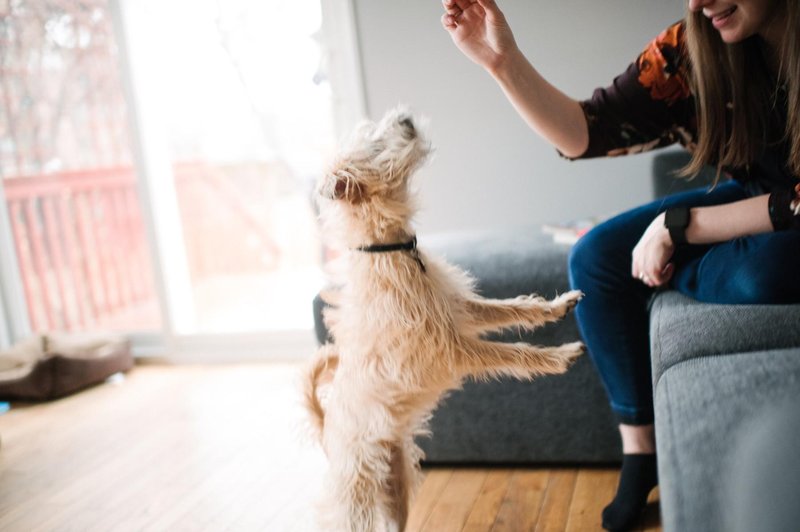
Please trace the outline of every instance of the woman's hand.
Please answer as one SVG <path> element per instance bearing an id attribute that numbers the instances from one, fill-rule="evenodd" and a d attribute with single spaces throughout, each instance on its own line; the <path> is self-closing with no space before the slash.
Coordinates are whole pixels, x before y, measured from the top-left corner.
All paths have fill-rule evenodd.
<path id="1" fill-rule="evenodd" d="M 442 24 L 449 33 L 456 46 L 469 58 L 477 64 L 492 72 L 502 63 L 509 53 L 517 49 L 513 34 L 503 14 L 497 6 L 494 0 L 443 0 L 444 7 L 446 12 L 442 17 Z"/>
<path id="2" fill-rule="evenodd" d="M 669 262 L 673 255 L 675 248 L 668 231 L 664 225 L 664 213 L 660 213 L 650 224 L 633 250 L 632 259 L 632 275 L 648 286 L 655 288 L 666 284 L 671 278 L 674 272 L 674 264 Z"/>

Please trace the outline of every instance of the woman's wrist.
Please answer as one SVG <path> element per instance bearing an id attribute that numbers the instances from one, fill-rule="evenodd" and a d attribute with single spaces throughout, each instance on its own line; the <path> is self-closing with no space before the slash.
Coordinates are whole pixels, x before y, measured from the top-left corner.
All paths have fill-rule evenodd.
<path id="1" fill-rule="evenodd" d="M 688 243 L 687 236 L 687 232 L 691 219 L 691 211 L 689 207 L 682 206 L 668 208 L 664 213 L 664 226 L 667 231 L 672 244 L 676 246 Z"/>
<path id="2" fill-rule="evenodd" d="M 489 74 L 501 84 L 507 81 L 513 77 L 515 71 L 517 71 L 521 62 L 527 62 L 527 60 L 516 46 L 498 53 L 491 63 L 487 64 L 485 68 Z"/>

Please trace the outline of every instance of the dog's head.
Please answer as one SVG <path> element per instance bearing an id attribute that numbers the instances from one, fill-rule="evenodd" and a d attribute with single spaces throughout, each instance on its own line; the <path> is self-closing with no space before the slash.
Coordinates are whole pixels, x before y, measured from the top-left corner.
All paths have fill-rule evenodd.
<path id="1" fill-rule="evenodd" d="M 407 107 L 400 106 L 386 113 L 379 123 L 367 122 L 360 124 L 333 166 L 318 183 L 317 191 L 320 197 L 328 200 L 341 201 L 354 205 L 387 201 L 405 201 L 408 197 L 408 182 L 415 169 L 422 164 L 432 149 L 423 133 L 422 120 L 413 117 Z"/>

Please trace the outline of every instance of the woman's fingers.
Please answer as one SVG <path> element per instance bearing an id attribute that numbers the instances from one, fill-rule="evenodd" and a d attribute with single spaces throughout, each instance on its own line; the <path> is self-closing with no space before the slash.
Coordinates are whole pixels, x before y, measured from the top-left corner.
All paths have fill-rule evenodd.
<path id="1" fill-rule="evenodd" d="M 502 14 L 494 0 L 477 0 L 477 3 L 484 9 L 487 18 L 490 22 L 494 22 L 501 19 L 503 15 Z"/>
<path id="2" fill-rule="evenodd" d="M 459 8 L 455 2 L 455 0 L 442 0 L 443 6 L 445 10 L 446 14 L 456 17 L 463 11 Z"/>
<path id="3" fill-rule="evenodd" d="M 667 284 L 674 273 L 674 263 L 668 263 L 664 268 L 660 270 L 656 267 L 633 267 L 632 276 L 639 280 L 644 284 L 651 287 L 658 287 Z"/>
<path id="4" fill-rule="evenodd" d="M 471 5 L 475 3 L 475 0 L 452 0 L 451 3 L 456 5 L 455 6 L 461 11 L 466 11 L 470 6 Z"/>
<path id="5" fill-rule="evenodd" d="M 670 262 L 662 269 L 652 262 L 643 257 L 639 258 L 635 256 L 632 265 L 631 275 L 647 286 L 654 287 L 660 286 L 668 282 L 673 272 L 674 267 Z"/>
<path id="6" fill-rule="evenodd" d="M 664 281 L 663 276 L 661 272 L 653 268 L 651 271 L 645 274 L 645 278 L 649 282 L 645 283 L 652 287 L 663 285 Z"/>
<path id="7" fill-rule="evenodd" d="M 461 21 L 463 16 L 470 17 L 478 13 L 482 16 L 486 13 L 486 9 L 482 2 L 478 2 L 474 0 L 442 0 L 446 14 L 453 16 L 453 22 L 457 24 Z M 494 10 L 493 17 L 496 19 L 498 15 L 502 16 L 493 1 L 491 4 Z"/>
<path id="8" fill-rule="evenodd" d="M 665 284 L 670 281 L 675 271 L 675 267 L 673 263 L 668 263 L 665 267 L 663 271 L 662 270 L 661 284 Z"/>
<path id="9" fill-rule="evenodd" d="M 442 25 L 449 31 L 457 29 L 459 20 L 463 14 L 463 10 L 457 5 L 456 0 L 442 0 L 443 6 L 445 10 L 445 14 L 441 17 Z"/>

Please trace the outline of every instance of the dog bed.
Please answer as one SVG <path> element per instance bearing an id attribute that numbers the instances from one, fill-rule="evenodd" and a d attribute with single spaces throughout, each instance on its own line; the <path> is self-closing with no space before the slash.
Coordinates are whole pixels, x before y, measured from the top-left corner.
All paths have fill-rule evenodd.
<path id="1" fill-rule="evenodd" d="M 0 400 L 45 400 L 61 397 L 95 384 L 118 372 L 129 370 L 134 365 L 129 342 L 122 337 L 105 335 L 84 335 L 44 334 L 34 336 L 0 353 Z"/>

